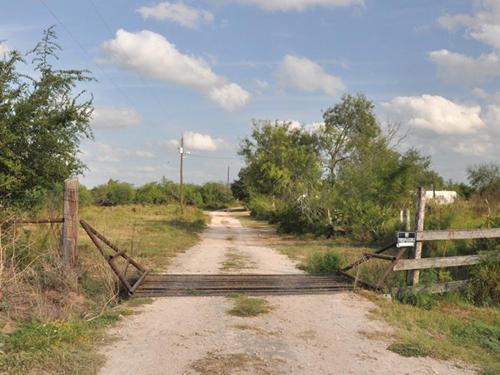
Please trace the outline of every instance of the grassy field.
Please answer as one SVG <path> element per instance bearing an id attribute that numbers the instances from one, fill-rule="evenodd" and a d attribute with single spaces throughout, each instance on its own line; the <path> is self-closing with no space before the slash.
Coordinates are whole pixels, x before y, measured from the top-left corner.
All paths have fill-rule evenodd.
<path id="1" fill-rule="evenodd" d="M 34 226 L 24 229 L 18 235 L 30 237 L 29 246 L 16 248 L 16 254 L 32 254 L 29 259 L 20 258 L 28 265 L 17 268 L 23 269 L 8 280 L 5 290 L 0 290 L 0 373 L 17 374 L 40 374 L 44 373 L 59 374 L 95 374 L 104 358 L 96 351 L 99 345 L 108 341 L 105 329 L 121 319 L 123 315 L 131 314 L 147 300 L 124 300 L 119 296 L 117 280 L 102 257 L 83 230 L 79 231 L 79 244 L 78 248 L 79 266 L 74 275 L 67 275 L 55 261 L 58 249 L 57 241 L 49 242 L 34 239 L 52 237 L 51 228 Z M 200 210 L 188 207 L 182 215 L 175 206 L 147 206 L 134 205 L 110 207 L 85 207 L 81 209 L 80 215 L 111 241 L 130 254 L 145 267 L 163 271 L 173 257 L 198 242 L 198 233 L 204 228 L 206 218 Z"/>
<path id="2" fill-rule="evenodd" d="M 124 250 L 141 264 L 148 268 L 156 270 L 163 270 L 174 256 L 195 244 L 198 239 L 197 233 L 204 229 L 206 218 L 202 212 L 191 207 L 186 207 L 184 214 L 180 214 L 177 206 L 151 206 L 132 205 L 128 206 L 104 207 L 84 207 L 81 211 L 81 217 L 120 248 Z M 79 237 L 79 254 L 97 251 L 91 241 L 81 227 Z"/>
<path id="3" fill-rule="evenodd" d="M 435 298 L 431 308 L 416 307 L 385 298 L 378 294 L 357 289 L 360 293 L 374 302 L 375 306 L 372 312 L 372 318 L 386 321 L 396 328 L 396 334 L 383 338 L 378 335 L 370 338 L 375 339 L 389 339 L 388 349 L 405 356 L 429 356 L 477 366 L 481 373 L 491 375 L 500 373 L 500 308 L 475 307 L 456 294 Z M 342 238 L 333 240 L 277 234 L 272 226 L 265 222 L 252 219 L 247 213 L 233 213 L 243 224 L 263 231 L 262 239 L 269 245 L 297 262 L 299 268 L 303 268 L 311 254 L 334 251 L 341 256 L 342 264 L 346 264 L 360 257 L 362 253 L 373 249 Z M 358 275 L 361 279 L 372 282 L 379 277 L 387 263 L 383 261 L 371 261 L 361 267 Z"/>

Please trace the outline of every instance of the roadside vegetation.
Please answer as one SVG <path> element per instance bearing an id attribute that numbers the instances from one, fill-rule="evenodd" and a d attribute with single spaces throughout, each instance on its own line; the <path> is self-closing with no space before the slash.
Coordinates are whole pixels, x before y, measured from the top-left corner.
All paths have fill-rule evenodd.
<path id="1" fill-rule="evenodd" d="M 80 189 L 80 203 L 83 205 L 113 206 L 127 204 L 171 204 L 179 201 L 179 184 L 164 178 L 157 182 L 151 182 L 135 188 L 132 184 L 115 180 L 110 180 L 106 183 L 95 187 L 90 190 L 83 186 Z M 225 184 L 213 182 L 209 182 L 202 185 L 188 184 L 184 184 L 184 201 L 187 205 L 196 206 L 208 210 L 227 208 L 234 204 L 235 200 L 229 188 Z"/>
<path id="2" fill-rule="evenodd" d="M 404 356 L 429 356 L 440 359 L 450 360 L 460 364 L 477 366 L 483 374 L 497 374 L 500 370 L 500 264 L 498 258 L 486 257 L 484 262 L 465 271 L 472 280 L 470 287 L 459 292 L 440 295 L 424 293 L 404 293 L 389 299 L 378 294 L 358 288 L 356 290 L 375 304 L 372 314 L 373 318 L 388 321 L 396 330 L 392 333 L 385 334 L 369 332 L 363 332 L 369 339 L 388 340 L 388 349 Z M 318 238 L 309 234 L 297 235 L 278 233 L 276 226 L 238 213 L 233 213 L 247 225 L 257 228 L 265 233 L 264 239 L 269 245 L 296 261 L 299 268 L 311 273 L 334 273 L 337 269 L 359 258 L 363 252 L 372 251 L 376 248 L 345 237 L 333 238 Z M 373 260 L 359 267 L 359 273 L 351 272 L 353 276 L 375 283 L 388 262 Z M 444 281 L 450 278 L 449 269 L 420 274 L 425 283 L 430 283 L 434 280 Z M 468 246 L 484 248 L 485 241 L 478 241 Z M 400 272 L 396 277 L 399 284 L 404 282 L 405 274 Z M 460 219 L 452 223 L 452 227 L 461 228 Z M 454 245 L 450 240 L 447 247 L 452 249 Z M 392 283 L 397 284 L 393 278 Z"/>
<path id="3" fill-rule="evenodd" d="M 79 234 L 77 267 L 69 270 L 62 262 L 60 251 L 61 224 L 22 225 L 5 223 L 0 225 L 0 373 L 19 374 L 35 373 L 74 374 L 96 373 L 102 359 L 96 352 L 96 345 L 107 340 L 104 330 L 124 315 L 133 313 L 132 307 L 147 300 L 129 302 L 124 299 L 115 276 L 82 229 Z M 62 188 L 65 178 L 83 173 L 85 166 L 79 158 L 80 142 L 93 137 L 89 123 L 93 110 L 92 96 L 84 91 L 85 83 L 94 79 L 87 70 L 59 69 L 53 66 L 60 48 L 57 44 L 54 27 L 45 30 L 42 40 L 29 52 L 10 51 L 0 62 L 0 222 L 23 219 L 60 218 L 62 211 Z M 197 242 L 198 232 L 204 228 L 206 219 L 200 208 L 221 208 L 233 200 L 227 187 L 219 183 L 186 186 L 186 206 L 182 212 L 173 203 L 178 197 L 178 185 L 166 180 L 136 188 L 129 184 L 111 180 L 106 184 L 89 190 L 82 186 L 79 194 L 80 216 L 147 268 L 163 269 L 174 256 Z"/>
<path id="4" fill-rule="evenodd" d="M 463 295 L 453 294 L 442 296 L 432 296 L 431 305 L 413 306 L 395 301 L 393 302 L 372 293 L 363 293 L 375 302 L 377 307 L 373 310 L 373 317 L 387 321 L 393 326 L 397 328 L 388 349 L 396 352 L 404 356 L 430 356 L 436 358 L 473 364 L 479 367 L 481 373 L 489 375 L 498 374 L 500 370 L 500 309 L 496 307 L 477 307 L 463 299 Z"/>
<path id="5" fill-rule="evenodd" d="M 2 233 L 4 261 L 0 293 L 0 372 L 19 374 L 46 371 L 56 374 L 96 373 L 102 359 L 96 352 L 96 345 L 108 341 L 103 330 L 119 320 L 122 315 L 133 313 L 132 308 L 136 301 L 132 300 L 132 306 L 122 295 L 116 277 L 83 230 L 79 232 L 78 267 L 72 271 L 66 270 L 59 257 L 59 237 L 60 225 L 52 227 L 44 226 L 23 226 L 4 228 Z M 81 216 L 145 267 L 162 270 L 174 256 L 196 243 L 198 239 L 197 232 L 204 228 L 205 220 L 203 213 L 194 207 L 187 207 L 182 215 L 176 206 L 154 206 L 129 205 L 112 207 L 84 207 L 81 211 Z"/>
<path id="6" fill-rule="evenodd" d="M 500 228 L 500 163 L 493 162 L 470 166 L 467 170 L 468 183 L 447 182 L 431 168 L 431 159 L 414 149 L 402 150 L 398 126 L 379 124 L 373 110 L 373 103 L 362 95 L 346 95 L 323 113 L 323 122 L 312 126 L 297 126 L 281 121 L 255 121 L 252 134 L 241 142 L 240 153 L 247 163 L 232 186 L 233 194 L 245 204 L 253 218 L 269 222 L 280 234 L 277 240 L 270 234 L 264 237 L 271 245 L 298 262 L 298 267 L 312 273 L 332 273 L 362 256 L 363 252 L 372 251 L 393 241 L 395 231 L 405 229 L 399 215 L 402 210 L 409 209 L 414 218 L 416 188 L 422 186 L 428 189 L 457 191 L 458 197 L 452 204 L 442 204 L 429 198 L 426 206 L 425 229 Z M 484 262 L 474 266 L 424 270 L 419 273 L 422 286 L 456 280 L 471 279 L 468 289 L 452 295 L 436 296 L 422 291 L 412 292 L 406 289 L 406 276 L 404 272 L 394 272 L 385 283 L 386 292 L 394 296 L 393 302 L 369 294 L 377 306 L 376 316 L 387 320 L 398 328 L 396 340 L 389 348 L 403 355 L 430 355 L 434 357 L 466 361 L 480 366 L 485 373 L 500 373 L 500 321 L 499 317 L 500 295 L 500 239 L 437 241 L 424 243 L 423 257 L 481 254 Z M 375 284 L 388 264 L 385 260 L 373 259 L 348 271 L 356 279 Z M 244 218 L 245 222 L 262 229 L 263 225 Z M 384 254 L 395 255 L 395 249 Z M 408 227 L 414 228 L 413 220 Z"/>
<path id="7" fill-rule="evenodd" d="M 269 302 L 262 298 L 249 297 L 249 296 L 242 294 L 232 296 L 231 299 L 234 305 L 229 311 L 228 309 L 228 314 L 240 317 L 253 317 L 270 312 L 272 308 L 269 303 Z"/>

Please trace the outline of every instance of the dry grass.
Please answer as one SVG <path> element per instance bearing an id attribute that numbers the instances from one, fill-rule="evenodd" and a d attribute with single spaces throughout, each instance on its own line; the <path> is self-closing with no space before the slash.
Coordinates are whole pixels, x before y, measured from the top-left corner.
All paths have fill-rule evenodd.
<path id="1" fill-rule="evenodd" d="M 146 267 L 158 270 L 164 269 L 173 257 L 195 244 L 198 240 L 198 234 L 205 226 L 205 216 L 197 209 L 189 206 L 185 208 L 184 214 L 180 214 L 177 206 L 152 206 L 130 205 L 128 206 L 104 207 L 85 207 L 81 213 L 82 218 L 88 221 L 91 225 L 108 238 L 121 249 L 125 250 L 140 263 Z M 94 247 L 82 228 L 79 233 L 80 239 L 80 252 L 87 251 Z"/>
<path id="2" fill-rule="evenodd" d="M 198 373 L 206 375 L 228 375 L 240 373 L 249 369 L 252 369 L 252 374 L 263 375 L 268 375 L 274 373 L 272 364 L 255 354 L 239 353 L 222 353 L 210 352 L 204 357 L 194 362 L 191 366 Z M 271 362 L 279 362 L 274 360 Z"/>
<path id="3" fill-rule="evenodd" d="M 0 372 L 16 373 L 95 374 L 100 364 L 100 356 L 96 353 L 95 344 L 105 340 L 105 328 L 119 319 L 121 315 L 133 313 L 133 303 L 126 308 L 119 304 L 118 284 L 114 275 L 83 230 L 79 234 L 78 258 L 79 266 L 70 273 L 61 263 L 59 255 L 59 241 L 60 225 L 50 226 L 37 225 L 5 228 L 2 234 L 3 269 L 1 274 L 0 305 Z M 81 216 L 118 246 L 127 251 L 140 263 L 149 268 L 163 269 L 174 256 L 196 243 L 198 239 L 197 233 L 204 227 L 204 216 L 200 211 L 188 207 L 182 216 L 174 206 L 119 206 L 115 207 L 84 207 L 81 211 Z"/>
<path id="4" fill-rule="evenodd" d="M 225 260 L 222 265 L 221 270 L 226 271 L 235 271 L 245 269 L 250 269 L 254 267 L 254 264 L 248 256 L 239 252 L 234 248 L 230 248 L 225 255 Z"/>

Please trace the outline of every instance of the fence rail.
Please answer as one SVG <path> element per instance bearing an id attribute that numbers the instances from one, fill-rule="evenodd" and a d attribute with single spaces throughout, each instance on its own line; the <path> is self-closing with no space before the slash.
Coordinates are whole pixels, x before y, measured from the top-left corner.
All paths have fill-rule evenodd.
<path id="1" fill-rule="evenodd" d="M 468 256 L 462 256 L 440 257 L 425 258 L 415 259 L 402 259 L 397 263 L 395 265 L 393 269 L 395 271 L 399 271 L 423 269 L 436 268 L 443 268 L 470 265 L 476 264 L 480 262 L 481 258 L 479 255 L 470 255 Z"/>
<path id="2" fill-rule="evenodd" d="M 50 219 L 30 220 L 31 219 L 23 220 L 14 219 L 10 220 L 0 221 L 0 225 L 6 225 L 27 224 L 51 224 L 62 223 L 64 222 L 64 218 L 56 218 L 54 219 Z"/>
<path id="3" fill-rule="evenodd" d="M 426 241 L 445 240 L 473 239 L 488 238 L 496 238 L 500 237 L 500 228 L 487 228 L 485 229 L 472 229 L 452 230 L 454 229 L 446 230 L 434 230 L 418 231 L 416 234 L 416 240 L 422 242 Z"/>

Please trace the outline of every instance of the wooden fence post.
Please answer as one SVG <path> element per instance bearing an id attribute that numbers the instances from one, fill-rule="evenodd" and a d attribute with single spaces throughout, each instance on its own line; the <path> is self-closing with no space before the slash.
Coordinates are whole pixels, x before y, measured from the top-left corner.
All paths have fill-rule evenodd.
<path id="1" fill-rule="evenodd" d="M 79 225 L 78 208 L 78 190 L 79 184 L 77 178 L 70 178 L 65 180 L 64 195 L 64 210 L 63 214 L 64 220 L 62 238 L 62 255 L 64 264 L 69 267 L 74 267 L 76 263 L 77 253 L 78 223 Z"/>
<path id="2" fill-rule="evenodd" d="M 417 193 L 416 211 L 415 230 L 418 231 L 424 231 L 425 207 L 426 203 L 425 194 L 425 190 L 423 187 L 419 187 Z M 418 285 L 419 281 L 419 270 L 415 270 L 408 273 L 408 280 L 410 284 L 414 287 Z M 422 251 L 422 242 L 420 241 L 415 244 L 413 255 L 413 259 L 420 259 Z"/>

